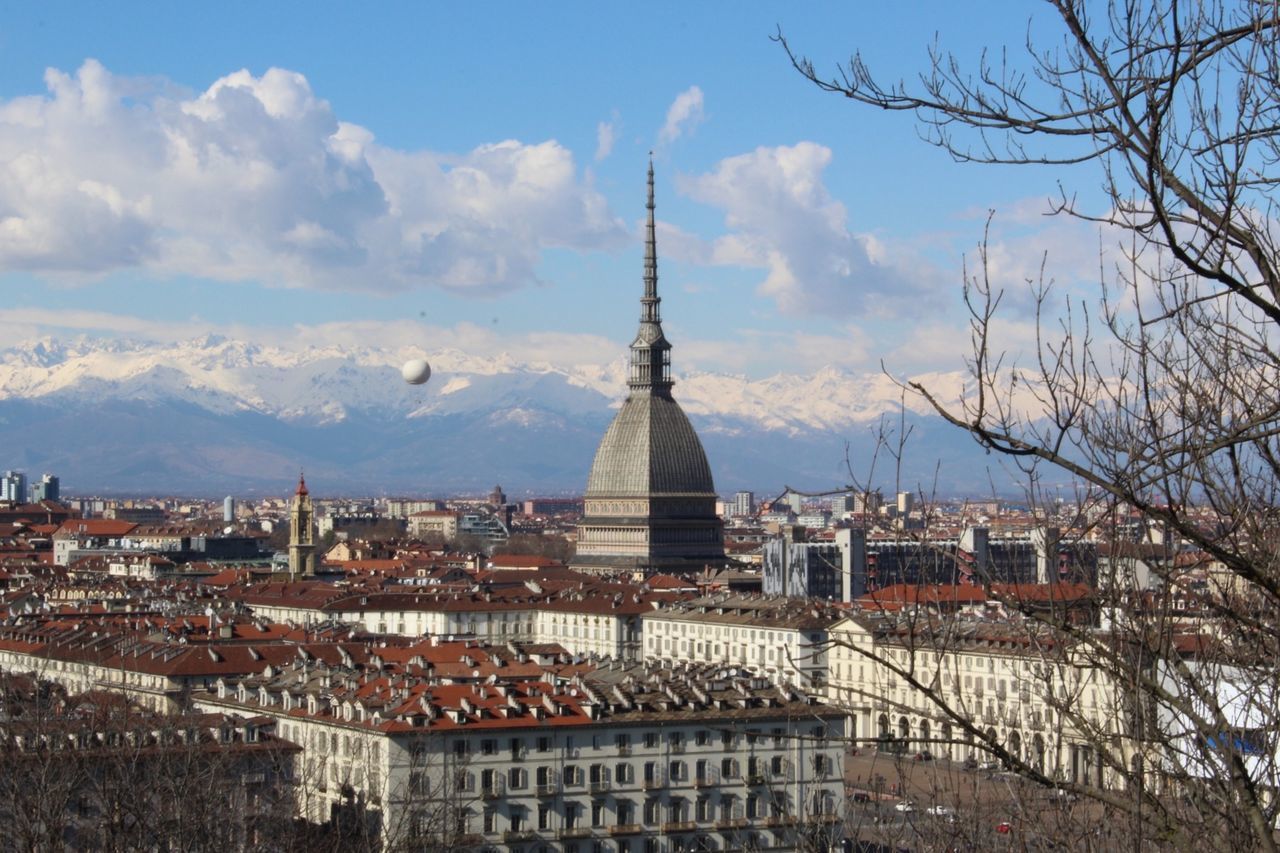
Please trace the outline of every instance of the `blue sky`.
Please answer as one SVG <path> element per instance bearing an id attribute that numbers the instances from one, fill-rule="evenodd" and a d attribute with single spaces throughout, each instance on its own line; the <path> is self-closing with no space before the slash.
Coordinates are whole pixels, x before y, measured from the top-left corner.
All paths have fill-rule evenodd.
<path id="1" fill-rule="evenodd" d="M 563 364 L 620 358 L 636 325 L 645 165 L 652 149 L 657 173 L 661 294 L 677 368 L 762 376 L 835 367 L 908 373 L 958 368 L 967 337 L 959 294 L 962 255 L 974 252 L 988 208 L 996 211 L 992 269 L 999 282 L 1021 293 L 1047 249 L 1055 276 L 1076 283 L 1097 266 L 1098 235 L 1039 215 L 1060 178 L 1089 195 L 1098 181 L 1092 172 L 962 166 L 919 140 L 911 117 L 858 107 L 803 82 L 770 37 L 780 25 L 794 46 L 828 70 L 858 49 L 885 79 L 909 78 L 925 66 L 934 35 L 965 58 L 1005 46 L 1019 58 L 1033 7 L 1023 3 L 610 4 L 50 3 L 11 6 L 0 25 L 0 319 L 9 341 L 48 334 L 169 338 L 214 332 L 296 345 L 362 336 L 426 352 L 448 346 Z M 1015 294 L 1006 331 L 1013 346 L 1030 338 L 1026 301 Z"/>

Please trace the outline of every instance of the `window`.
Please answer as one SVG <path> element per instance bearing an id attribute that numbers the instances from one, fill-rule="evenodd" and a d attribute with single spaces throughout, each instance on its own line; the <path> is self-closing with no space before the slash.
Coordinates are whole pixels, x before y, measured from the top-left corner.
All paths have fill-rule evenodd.
<path id="1" fill-rule="evenodd" d="M 484 833 L 491 833 L 495 832 L 496 814 L 495 810 L 487 807 L 483 812 L 483 816 L 482 825 Z"/>
<path id="2" fill-rule="evenodd" d="M 615 780 L 620 785 L 628 785 L 634 783 L 634 769 L 632 765 L 620 761 L 615 767 Z"/>
<path id="3" fill-rule="evenodd" d="M 634 823 L 634 818 L 635 808 L 633 803 L 627 800 L 618 800 L 616 808 L 617 823 L 620 825 L 628 825 Z"/>
<path id="4" fill-rule="evenodd" d="M 552 772 L 550 767 L 544 766 L 538 766 L 535 771 L 536 785 L 540 787 L 550 786 L 552 783 Z"/>
<path id="5" fill-rule="evenodd" d="M 646 732 L 644 736 L 644 743 L 645 747 L 650 749 L 657 748 L 658 744 L 658 732 Z"/>
<path id="6" fill-rule="evenodd" d="M 733 779 L 738 777 L 739 771 L 738 761 L 736 759 L 727 757 L 721 760 L 721 774 L 724 779 Z"/>
<path id="7" fill-rule="evenodd" d="M 710 740 L 710 732 L 705 729 L 699 729 L 695 735 L 695 744 L 700 747 L 707 746 Z"/>
<path id="8" fill-rule="evenodd" d="M 528 771 L 521 767 L 513 767 L 508 770 L 508 787 L 515 789 L 523 789 L 527 787 L 528 783 Z"/>
<path id="9" fill-rule="evenodd" d="M 538 805 L 537 829 L 542 830 L 547 830 L 551 828 L 551 808 L 546 805 Z"/>
<path id="10" fill-rule="evenodd" d="M 660 823 L 659 814 L 660 802 L 656 799 L 649 799 L 645 801 L 643 810 L 644 816 L 644 823 L 651 826 Z"/>
<path id="11" fill-rule="evenodd" d="M 543 736 L 544 737 L 537 737 L 536 746 L 537 751 L 542 753 L 549 752 L 551 748 L 551 738 Z"/>
<path id="12" fill-rule="evenodd" d="M 568 786 L 581 785 L 583 781 L 580 768 L 575 765 L 566 765 L 564 769 L 564 785 Z"/>
<path id="13" fill-rule="evenodd" d="M 517 832 L 522 831 L 527 827 L 528 817 L 528 812 L 526 808 L 522 806 L 513 806 L 510 811 L 510 827 L 512 831 Z"/>
<path id="14" fill-rule="evenodd" d="M 565 807 L 564 824 L 565 828 L 570 829 L 576 828 L 580 825 L 581 811 L 581 806 L 576 803 L 566 803 Z"/>
<path id="15" fill-rule="evenodd" d="M 604 825 L 606 806 L 603 801 L 597 800 L 592 802 L 591 823 L 593 827 L 600 827 Z"/>
<path id="16" fill-rule="evenodd" d="M 497 741 L 493 739 L 485 739 L 481 741 L 481 753 L 484 755 L 495 755 L 497 752 Z"/>

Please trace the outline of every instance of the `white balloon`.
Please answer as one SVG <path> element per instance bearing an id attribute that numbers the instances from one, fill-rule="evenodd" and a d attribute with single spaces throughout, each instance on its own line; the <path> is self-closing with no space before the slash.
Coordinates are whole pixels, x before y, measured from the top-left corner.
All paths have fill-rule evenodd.
<path id="1" fill-rule="evenodd" d="M 402 376 L 407 383 L 414 385 L 420 385 L 426 383 L 430 377 L 431 371 L 429 364 L 424 359 L 413 359 L 406 362 L 402 368 Z"/>

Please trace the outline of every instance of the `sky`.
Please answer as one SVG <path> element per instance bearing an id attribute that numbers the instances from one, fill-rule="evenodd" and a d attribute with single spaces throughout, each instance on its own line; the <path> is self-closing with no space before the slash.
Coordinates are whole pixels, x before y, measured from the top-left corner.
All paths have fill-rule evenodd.
<path id="1" fill-rule="evenodd" d="M 992 279 L 1009 290 L 1004 331 L 1012 348 L 1033 338 L 1027 282 L 1045 269 L 1068 289 L 1087 286 L 1098 265 L 1098 234 L 1043 214 L 1061 180 L 1089 200 L 1099 181 L 1087 170 L 962 165 L 922 141 L 910 115 L 878 111 L 817 90 L 794 71 L 773 36 L 781 29 L 793 47 L 832 74 L 856 49 L 885 80 L 910 79 L 926 67 L 934 39 L 975 63 L 984 49 L 1017 56 L 1042 12 L 1031 4 L 992 3 L 490 3 L 14 3 L 0 21 L 0 329 L 8 343 L 49 335 L 171 340 L 212 333 L 298 346 L 356 339 L 429 351 L 451 348 L 555 364 L 603 363 L 622 357 L 638 320 L 646 169 L 652 155 L 656 176 L 660 294 L 676 372 L 711 371 L 758 377 L 836 368 L 910 375 L 960 368 L 969 338 L 960 285 L 992 211 L 989 257 Z"/>

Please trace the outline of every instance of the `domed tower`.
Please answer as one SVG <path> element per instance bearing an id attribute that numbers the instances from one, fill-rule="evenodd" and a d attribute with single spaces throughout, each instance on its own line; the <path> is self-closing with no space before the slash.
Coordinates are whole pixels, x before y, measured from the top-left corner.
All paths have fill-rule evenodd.
<path id="1" fill-rule="evenodd" d="M 316 573 L 316 546 L 314 536 L 314 515 L 312 502 L 303 476 L 301 475 L 290 510 L 289 570 L 293 577 L 313 577 Z"/>
<path id="2" fill-rule="evenodd" d="M 574 568 L 592 571 L 640 571 L 645 573 L 695 570 L 724 561 L 723 526 L 716 512 L 717 497 L 705 451 L 689 420 L 671 394 L 670 345 L 661 327 L 657 278 L 653 165 L 650 161 L 648 176 L 647 222 L 641 319 L 638 332 L 630 348 L 629 395 L 601 440 L 595 456 L 584 497 L 584 517 L 579 526 Z"/>

